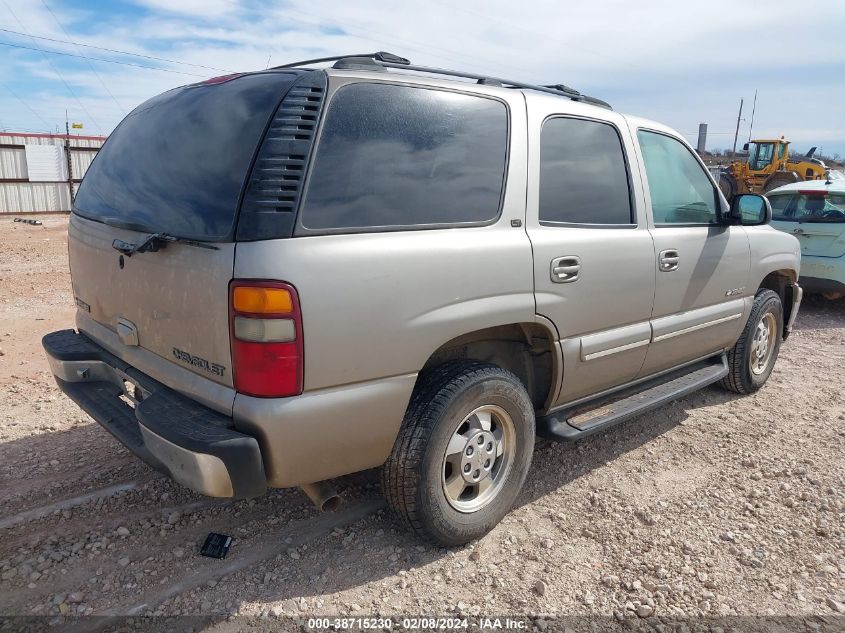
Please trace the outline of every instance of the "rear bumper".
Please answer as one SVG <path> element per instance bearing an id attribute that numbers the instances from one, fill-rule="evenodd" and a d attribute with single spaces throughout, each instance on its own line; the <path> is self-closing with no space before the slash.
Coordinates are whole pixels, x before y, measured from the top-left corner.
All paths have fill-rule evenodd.
<path id="1" fill-rule="evenodd" d="M 61 390 L 136 455 L 152 467 L 168 475 L 179 483 L 208 496 L 242 498 L 258 496 L 266 490 L 267 482 L 260 448 L 256 439 L 233 429 L 233 420 L 175 392 L 135 369 L 73 329 L 49 333 L 42 340 L 52 371 Z"/>

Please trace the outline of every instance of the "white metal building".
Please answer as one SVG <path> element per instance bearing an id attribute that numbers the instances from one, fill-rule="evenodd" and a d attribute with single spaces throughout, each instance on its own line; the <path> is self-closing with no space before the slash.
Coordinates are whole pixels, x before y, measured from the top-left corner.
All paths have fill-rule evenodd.
<path id="1" fill-rule="evenodd" d="M 0 132 L 0 214 L 17 214 L 71 211 L 71 190 L 75 190 L 95 155 L 106 139 L 99 136 L 89 136 Z"/>

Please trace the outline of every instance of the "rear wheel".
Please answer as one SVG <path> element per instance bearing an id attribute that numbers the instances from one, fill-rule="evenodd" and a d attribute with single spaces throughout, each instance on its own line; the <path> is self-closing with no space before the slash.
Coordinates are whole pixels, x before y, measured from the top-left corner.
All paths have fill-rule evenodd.
<path id="1" fill-rule="evenodd" d="M 523 385 L 513 374 L 493 365 L 473 362 L 452 362 L 431 370 L 420 378 L 392 452 L 383 469 L 382 484 L 388 503 L 404 523 L 419 534 L 444 546 L 457 546 L 481 537 L 494 527 L 511 508 L 527 474 L 533 452 L 535 429 L 533 405 Z"/>
<path id="2" fill-rule="evenodd" d="M 763 289 L 756 294 L 750 317 L 740 337 L 734 346 L 728 353 L 729 374 L 721 381 L 722 386 L 735 393 L 748 394 L 758 391 L 767 380 L 772 371 L 778 355 L 783 333 L 783 311 L 780 297 L 773 290 Z"/>

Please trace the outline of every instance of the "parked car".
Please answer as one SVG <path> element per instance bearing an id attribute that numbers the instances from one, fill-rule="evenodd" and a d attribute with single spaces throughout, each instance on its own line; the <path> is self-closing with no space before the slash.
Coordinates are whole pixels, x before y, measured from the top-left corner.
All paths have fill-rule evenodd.
<path id="1" fill-rule="evenodd" d="M 69 257 L 77 311 L 76 329 L 49 333 L 43 342 L 59 387 L 140 458 L 191 489 L 216 497 L 251 497 L 271 487 L 303 486 L 322 505 L 332 498 L 325 480 L 381 466 L 384 494 L 399 517 L 413 530 L 446 546 L 464 543 L 485 534 L 509 511 L 529 471 L 536 433 L 560 441 L 575 441 L 714 382 L 738 393 L 753 393 L 767 381 L 801 303 L 798 241 L 767 226 L 772 209 L 761 195 L 738 196 L 730 207 L 700 159 L 680 134 L 662 124 L 616 113 L 605 103 L 563 86 L 539 86 L 411 65 L 400 57 L 380 55 L 339 59 L 330 69 L 305 64 L 225 77 L 171 90 L 135 108 L 110 136 L 81 183 L 69 225 Z"/>
<path id="2" fill-rule="evenodd" d="M 839 179 L 790 184 L 773 190 L 767 194 L 773 210 L 772 227 L 797 237 L 801 245 L 802 257 L 802 287 L 809 292 L 818 293 L 830 299 L 837 299 L 845 296 L 845 180 Z"/>

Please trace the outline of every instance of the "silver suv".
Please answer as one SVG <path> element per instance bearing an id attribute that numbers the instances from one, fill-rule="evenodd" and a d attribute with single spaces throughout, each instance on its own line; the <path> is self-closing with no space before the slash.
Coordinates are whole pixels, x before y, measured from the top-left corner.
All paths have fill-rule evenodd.
<path id="1" fill-rule="evenodd" d="M 738 393 L 753 393 L 766 382 L 800 305 L 798 241 L 767 226 L 772 211 L 763 196 L 738 196 L 730 208 L 699 158 L 678 133 L 658 123 L 617 113 L 603 102 L 561 85 L 540 86 L 412 65 L 402 58 L 381 53 L 308 62 L 218 78 L 172 90 L 139 106 L 113 131 L 79 188 L 69 226 L 70 267 L 77 310 L 76 329 L 50 333 L 43 342 L 60 388 L 141 459 L 193 490 L 216 497 L 251 497 L 271 487 L 301 486 L 322 504 L 331 504 L 325 480 L 382 466 L 384 494 L 400 518 L 413 530 L 444 545 L 456 545 L 482 536 L 509 511 L 528 473 L 536 434 L 562 442 L 582 438 L 714 382 Z"/>

